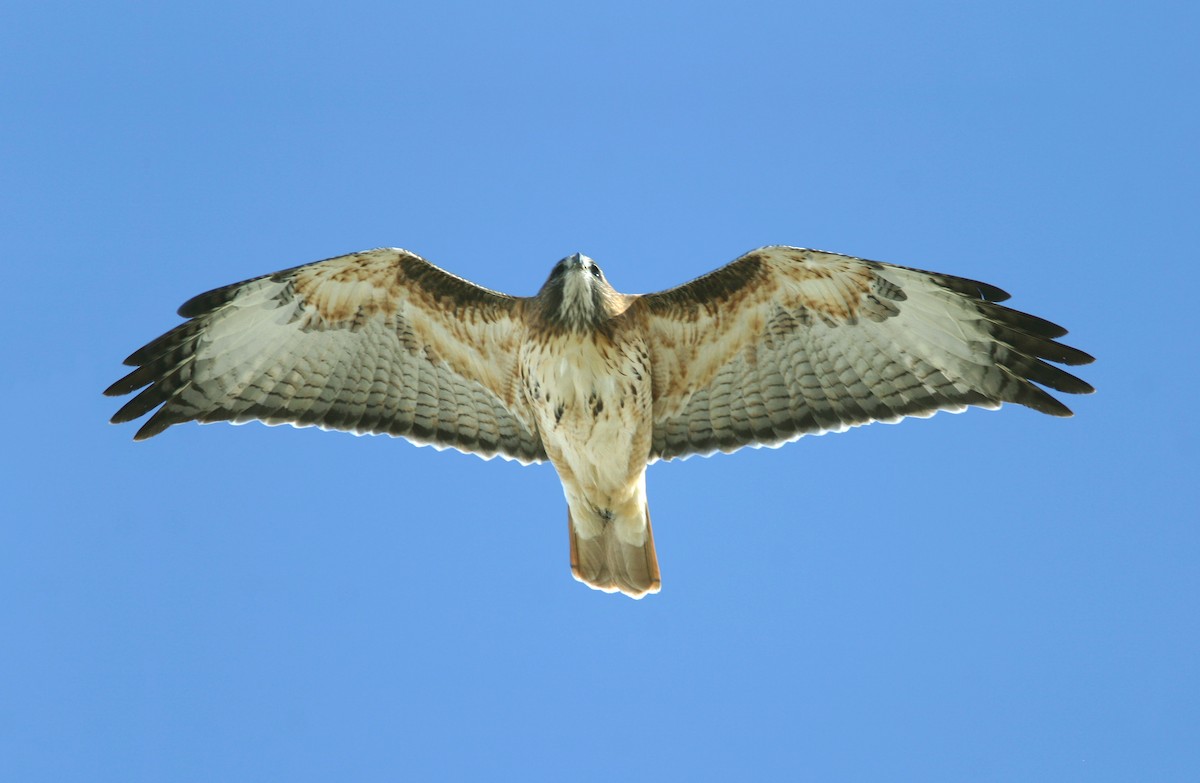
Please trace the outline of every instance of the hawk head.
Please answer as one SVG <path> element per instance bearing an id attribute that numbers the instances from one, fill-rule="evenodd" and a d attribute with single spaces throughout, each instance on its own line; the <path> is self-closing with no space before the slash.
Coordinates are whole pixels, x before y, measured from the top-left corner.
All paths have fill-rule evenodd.
<path id="1" fill-rule="evenodd" d="M 547 280 L 533 300 L 537 303 L 537 311 L 545 325 L 561 329 L 590 330 L 602 327 L 607 321 L 624 310 L 626 298 L 613 289 L 594 260 L 578 252 L 556 263 Z"/>

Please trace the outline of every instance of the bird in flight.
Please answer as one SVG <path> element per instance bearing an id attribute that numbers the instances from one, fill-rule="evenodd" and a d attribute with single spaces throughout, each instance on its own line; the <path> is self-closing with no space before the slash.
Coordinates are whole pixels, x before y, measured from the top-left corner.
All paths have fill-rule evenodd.
<path id="1" fill-rule="evenodd" d="M 975 406 L 993 409 L 1008 401 L 1059 417 L 1071 411 L 1042 387 L 1074 395 L 1093 392 L 1091 385 L 1048 362 L 1077 366 L 1093 361 L 1090 355 L 1056 341 L 1067 331 L 1051 322 L 999 305 L 1009 294 L 986 283 L 811 249 L 769 245 L 681 286 L 644 296 L 617 293 L 594 260 L 577 253 L 558 262 L 536 296 L 515 297 L 482 288 L 399 248 L 378 249 L 331 258 L 215 289 L 187 301 L 177 312 L 187 320 L 133 353 L 124 363 L 137 368 L 104 391 L 113 397 L 143 389 L 113 416 L 112 423 L 128 422 L 157 409 L 134 436 L 141 441 L 182 422 L 250 421 L 402 436 L 412 442 L 527 463 L 551 461 L 561 480 L 568 507 L 570 565 L 575 578 L 596 589 L 639 597 L 659 591 L 661 582 L 647 502 L 645 470 L 652 462 L 755 446 L 775 446 L 809 434 Z"/>

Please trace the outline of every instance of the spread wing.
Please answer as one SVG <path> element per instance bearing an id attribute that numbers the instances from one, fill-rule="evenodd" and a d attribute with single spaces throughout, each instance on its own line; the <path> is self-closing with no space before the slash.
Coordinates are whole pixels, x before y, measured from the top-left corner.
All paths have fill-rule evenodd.
<path id="1" fill-rule="evenodd" d="M 518 322 L 519 300 L 478 287 L 400 249 L 379 249 L 329 259 L 220 288 L 190 299 L 178 312 L 190 319 L 132 354 L 125 363 L 138 368 L 106 390 L 107 395 L 123 395 L 147 386 L 112 417 L 114 423 L 129 421 L 158 408 L 135 437 L 146 439 L 181 421 L 258 421 L 402 436 L 413 442 L 530 462 L 547 458 L 535 428 L 514 406 L 516 344 L 522 332 Z"/>
<path id="2" fill-rule="evenodd" d="M 1055 416 L 1070 416 L 1070 410 L 1035 383 L 1065 393 L 1091 393 L 1092 386 L 1045 361 L 1076 365 L 1092 362 L 1092 356 L 1054 341 L 1067 331 L 1051 322 L 995 304 L 1009 297 L 1003 290 L 980 282 L 819 251 L 779 246 L 759 249 L 708 275 L 674 289 L 642 297 L 638 304 L 648 314 L 655 395 L 652 460 L 734 450 L 747 445 L 777 445 L 810 433 L 837 431 L 874 421 L 894 422 L 906 416 L 928 416 L 939 410 L 960 411 L 971 405 L 992 409 L 1011 401 Z"/>

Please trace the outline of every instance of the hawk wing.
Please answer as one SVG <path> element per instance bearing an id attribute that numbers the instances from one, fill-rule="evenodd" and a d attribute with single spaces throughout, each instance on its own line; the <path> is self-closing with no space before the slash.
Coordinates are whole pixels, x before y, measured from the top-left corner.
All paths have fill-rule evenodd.
<path id="1" fill-rule="evenodd" d="M 926 417 L 939 410 L 962 411 L 968 404 L 992 409 L 1010 401 L 1056 416 L 1071 416 L 1070 409 L 1035 384 L 1068 393 L 1091 393 L 1093 387 L 1044 360 L 1070 365 L 1087 364 L 1093 357 L 1054 341 L 1067 331 L 1047 321 L 995 304 L 1009 297 L 1002 289 L 976 281 L 813 250 L 779 246 L 762 248 L 683 286 L 640 298 L 639 306 L 648 312 L 655 398 L 651 460 L 735 450 L 748 445 L 778 445 L 806 434 L 841 430 L 874 421 L 894 422 L 906 416 Z"/>
<path id="2" fill-rule="evenodd" d="M 126 422 L 160 407 L 135 436 L 146 439 L 181 421 L 258 421 L 402 436 L 413 442 L 533 463 L 547 458 L 535 426 L 514 406 L 519 300 L 475 286 L 402 249 L 379 249 L 333 258 L 216 289 L 187 301 L 178 313 L 190 319 L 132 354 L 125 363 L 138 368 L 106 390 L 107 395 L 123 395 L 147 386 L 112 417 L 114 423 Z"/>

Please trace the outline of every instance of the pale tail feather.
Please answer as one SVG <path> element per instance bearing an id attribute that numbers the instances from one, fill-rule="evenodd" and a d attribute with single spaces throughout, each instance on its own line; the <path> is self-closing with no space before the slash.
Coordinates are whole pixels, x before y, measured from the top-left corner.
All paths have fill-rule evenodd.
<path id="1" fill-rule="evenodd" d="M 590 539 L 578 537 L 569 509 L 568 516 L 571 570 L 575 578 L 593 588 L 611 593 L 619 591 L 638 600 L 647 594 L 659 592 L 661 581 L 648 510 L 646 510 L 646 540 L 640 547 L 619 541 L 614 523 L 605 525 L 600 534 Z"/>

